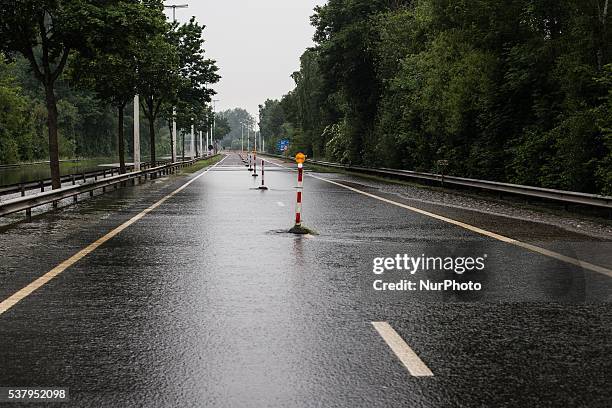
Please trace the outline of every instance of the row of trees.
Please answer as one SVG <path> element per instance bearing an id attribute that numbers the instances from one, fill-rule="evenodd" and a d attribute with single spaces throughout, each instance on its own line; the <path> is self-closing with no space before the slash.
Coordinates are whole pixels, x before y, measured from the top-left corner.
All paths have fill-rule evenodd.
<path id="1" fill-rule="evenodd" d="M 326 5 L 316 8 L 311 21 L 316 29 L 315 46 L 302 54 L 300 70 L 293 74 L 296 88 L 279 101 L 268 101 L 260 107 L 260 126 L 269 146 L 274 146 L 276 139 L 290 137 L 292 151 L 305 150 L 309 155 L 347 163 L 437 171 L 437 160 L 449 160 L 449 172 L 456 175 L 587 192 L 612 193 L 612 41 L 609 0 L 470 0 L 330 0 Z"/>
<path id="2" fill-rule="evenodd" d="M 217 123 L 217 128 L 219 128 L 219 123 L 224 123 L 227 128 L 227 132 L 223 135 L 222 146 L 229 149 L 240 150 L 244 140 L 244 148 L 247 149 L 247 138 L 249 134 L 254 135 L 256 122 L 252 115 L 242 108 L 236 108 L 223 111 L 218 114 Z"/>
<path id="3" fill-rule="evenodd" d="M 24 60 L 28 63 L 30 72 L 42 91 L 48 139 L 47 149 L 49 157 L 54 188 L 60 188 L 59 176 L 60 138 L 58 134 L 61 103 L 58 99 L 58 90 L 77 89 L 88 95 L 94 95 L 98 103 L 97 112 L 111 107 L 115 111 L 117 130 L 117 147 L 122 172 L 125 172 L 124 111 L 136 94 L 140 95 L 142 110 L 149 123 L 149 144 L 151 161 L 156 162 L 156 124 L 163 118 L 169 125 L 175 117 L 179 129 L 189 129 L 193 123 L 198 130 L 209 128 L 213 118 L 209 103 L 214 92 L 208 87 L 220 80 L 215 62 L 205 57 L 203 46 L 203 27 L 193 19 L 184 25 L 168 22 L 163 12 L 163 2 L 159 0 L 116 0 L 96 1 L 74 0 L 8 0 L 0 3 L 0 99 L 0 103 L 11 107 L 5 117 L 1 116 L 0 129 L 0 154 L 8 152 L 15 144 L 9 135 L 1 134 L 18 128 L 17 122 L 26 120 L 31 113 L 25 100 L 19 100 L 20 88 L 16 87 L 5 60 L 14 60 L 12 67 Z"/>

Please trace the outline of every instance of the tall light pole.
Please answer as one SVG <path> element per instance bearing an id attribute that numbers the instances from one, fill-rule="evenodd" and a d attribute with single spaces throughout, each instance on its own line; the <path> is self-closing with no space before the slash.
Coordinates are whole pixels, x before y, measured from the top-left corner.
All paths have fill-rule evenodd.
<path id="1" fill-rule="evenodd" d="M 182 4 L 180 5 L 164 5 L 164 8 L 169 9 L 171 8 L 173 11 L 173 21 L 176 22 L 176 8 L 181 9 L 187 8 L 190 7 L 186 4 Z"/>
<path id="2" fill-rule="evenodd" d="M 190 155 L 193 160 L 195 157 L 195 128 L 194 123 L 192 118 L 191 130 L 190 147 Z"/>
<path id="3" fill-rule="evenodd" d="M 241 150 L 244 154 L 244 122 L 240 122 L 241 124 Z"/>
<path id="4" fill-rule="evenodd" d="M 141 164 L 140 147 L 140 109 L 139 96 L 137 93 L 134 97 L 134 122 L 133 151 L 134 171 L 140 171 Z"/>
<path id="5" fill-rule="evenodd" d="M 172 122 L 171 145 L 171 154 L 173 163 L 177 161 L 177 155 L 176 138 L 177 134 L 176 119 L 176 109 L 177 108 L 173 107 L 172 114 Z M 188 4 L 181 4 L 179 5 L 164 5 L 164 8 L 169 9 L 171 8 L 173 13 L 173 22 L 176 23 L 176 10 L 177 8 L 181 9 L 188 8 Z"/>
<path id="6" fill-rule="evenodd" d="M 214 140 L 216 132 L 216 102 L 219 102 L 219 100 L 212 100 L 213 108 L 213 117 L 212 136 L 212 144 L 214 145 L 215 151 L 216 149 L 216 141 Z"/>

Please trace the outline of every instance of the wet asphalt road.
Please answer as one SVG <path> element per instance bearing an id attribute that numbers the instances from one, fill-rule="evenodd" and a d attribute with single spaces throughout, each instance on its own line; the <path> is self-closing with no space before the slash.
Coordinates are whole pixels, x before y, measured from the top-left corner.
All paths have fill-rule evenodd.
<path id="1" fill-rule="evenodd" d="M 366 407 L 611 407 L 612 395 L 612 278 L 504 243 L 310 177 L 305 179 L 304 220 L 318 235 L 298 237 L 285 233 L 293 218 L 296 173 L 269 164 L 265 177 L 270 191 L 255 191 L 261 180 L 253 178 L 234 155 L 0 316 L 0 386 L 69 386 L 72 401 L 64 406 L 93 407 L 264 407 L 311 406 Z M 0 301 L 185 183 L 186 178 L 176 177 L 121 190 L 1 232 Z M 401 272 L 373 275 L 373 258 L 407 254 L 418 256 L 486 256 L 486 270 L 461 275 L 440 271 L 420 272 L 414 279 L 473 281 L 483 284 L 481 292 L 377 292 L 372 289 L 373 280 L 396 281 L 407 276 Z M 432 206 L 424 209 L 457 219 L 608 268 L 612 267 L 612 243 L 541 225 Z M 427 378 L 412 377 L 370 322 L 387 321 L 435 375 Z M 388 195 L 342 176 L 324 175 L 371 193 L 412 205 L 408 199 Z"/>

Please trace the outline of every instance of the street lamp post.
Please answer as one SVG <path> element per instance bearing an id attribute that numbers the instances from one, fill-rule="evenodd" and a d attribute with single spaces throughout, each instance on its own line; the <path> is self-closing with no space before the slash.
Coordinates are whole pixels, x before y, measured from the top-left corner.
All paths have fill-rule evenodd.
<path id="1" fill-rule="evenodd" d="M 172 122 L 171 147 L 171 151 L 172 161 L 174 164 L 177 160 L 177 152 L 176 141 L 177 137 L 176 116 L 176 109 L 177 108 L 173 107 L 172 112 Z M 173 13 L 173 22 L 177 23 L 176 22 L 176 8 L 181 9 L 188 8 L 188 4 L 182 4 L 178 5 L 164 5 L 164 8 L 169 9 L 171 8 Z"/>
<path id="2" fill-rule="evenodd" d="M 170 7 L 173 11 L 173 21 L 176 22 L 176 8 L 181 9 L 187 8 L 190 7 L 186 4 L 182 4 L 180 5 L 164 5 L 164 8 L 170 9 Z"/>
<path id="3" fill-rule="evenodd" d="M 190 154 L 192 159 L 196 158 L 195 157 L 195 132 L 193 120 L 192 118 L 191 130 L 190 147 Z"/>
<path id="4" fill-rule="evenodd" d="M 241 122 L 241 150 L 243 154 L 244 152 L 244 122 Z"/>
<path id="5" fill-rule="evenodd" d="M 140 145 L 140 109 L 139 96 L 137 93 L 134 97 L 134 122 L 133 151 L 134 171 L 140 171 L 141 166 Z"/>

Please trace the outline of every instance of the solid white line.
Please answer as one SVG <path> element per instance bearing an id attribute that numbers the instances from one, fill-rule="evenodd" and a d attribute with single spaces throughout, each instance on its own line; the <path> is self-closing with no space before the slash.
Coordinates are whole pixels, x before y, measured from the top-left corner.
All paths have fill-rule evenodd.
<path id="1" fill-rule="evenodd" d="M 488 237 L 510 244 L 517 246 L 522 248 L 557 260 L 612 277 L 612 270 L 604 267 L 574 258 L 543 248 L 508 237 L 486 230 L 446 217 L 410 206 L 366 192 L 343 184 L 313 175 L 309 176 L 349 190 L 375 199 L 390 204 L 445 222 Z"/>
<path id="2" fill-rule="evenodd" d="M 574 258 L 543 248 L 486 230 L 446 217 L 397 202 L 389 199 L 385 198 L 324 178 L 312 175 L 307 173 L 307 176 L 329 183 L 371 198 L 427 216 L 462 228 L 524 249 L 582 268 L 611 277 L 612 277 L 612 269 L 607 268 Z M 289 168 L 273 162 L 269 162 L 280 167 Z"/>
<path id="3" fill-rule="evenodd" d="M 96 250 L 96 249 L 157 208 L 169 199 L 185 189 L 194 182 L 224 161 L 229 156 L 225 156 L 223 159 L 199 175 L 195 177 L 176 190 L 161 199 L 140 213 L 111 231 L 58 265 L 50 271 L 35 280 L 11 296 L 0 303 L 0 315 L 5 313 L 19 302 L 34 292 L 59 275 L 67 269 Z"/>
<path id="4" fill-rule="evenodd" d="M 386 322 L 372 322 L 372 324 L 377 331 L 398 358 L 408 370 L 412 376 L 419 377 L 432 377 L 433 373 L 427 366 L 393 328 Z"/>

